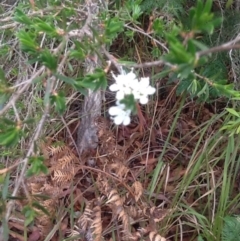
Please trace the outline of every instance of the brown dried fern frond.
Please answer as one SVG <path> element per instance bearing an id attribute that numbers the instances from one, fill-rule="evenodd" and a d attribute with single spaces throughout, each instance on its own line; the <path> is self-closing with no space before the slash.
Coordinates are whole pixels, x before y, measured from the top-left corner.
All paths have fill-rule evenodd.
<path id="1" fill-rule="evenodd" d="M 122 199 L 119 195 L 117 190 L 116 189 L 112 189 L 108 195 L 107 198 L 108 196 L 108 202 L 107 200 L 106 204 L 110 203 L 116 205 L 117 207 L 122 206 L 123 206 Z"/>
<path id="2" fill-rule="evenodd" d="M 109 182 L 109 181 L 105 176 L 100 173 L 99 172 L 96 182 L 96 184 L 100 192 L 105 195 L 108 196 L 109 192 L 111 189 Z"/>
<path id="3" fill-rule="evenodd" d="M 158 233 L 153 231 L 149 233 L 149 237 L 150 241 L 166 241 L 166 239 L 158 234 Z"/>
<path id="4" fill-rule="evenodd" d="M 77 223 L 79 227 L 83 232 L 87 233 L 88 229 L 89 229 L 90 225 L 93 221 L 92 220 L 92 212 L 93 214 L 92 205 L 92 200 L 91 202 L 87 202 L 86 205 L 85 209 L 83 213 L 78 220 Z"/>
<path id="5" fill-rule="evenodd" d="M 109 165 L 110 172 L 113 172 L 119 179 L 123 179 L 128 175 L 126 174 L 130 171 L 129 170 L 125 165 L 120 162 L 116 162 L 118 163 L 113 163 Z"/>
<path id="6" fill-rule="evenodd" d="M 57 145 L 55 142 L 55 145 L 52 145 L 47 147 L 48 155 L 50 156 L 59 155 L 57 154 L 61 153 L 65 152 L 67 148 L 65 144 L 61 143 L 57 143 Z"/>
<path id="7" fill-rule="evenodd" d="M 101 241 L 102 235 L 102 225 L 101 212 L 101 208 L 99 204 L 96 204 L 98 205 L 93 208 L 93 221 L 91 227 L 94 239 L 94 241 Z"/>
<path id="8" fill-rule="evenodd" d="M 117 216 L 118 220 L 121 220 L 123 225 L 123 232 L 125 236 L 129 238 L 131 237 L 131 233 L 130 218 L 128 214 L 123 206 L 122 198 L 121 198 L 116 189 L 112 189 L 109 193 L 108 198 L 108 202 L 107 200 L 106 204 L 111 204 L 110 206 L 112 209 L 113 213 Z"/>
<path id="9" fill-rule="evenodd" d="M 62 169 L 71 167 L 72 166 L 77 162 L 77 158 L 74 153 L 73 153 L 69 151 L 64 155 L 64 156 L 59 159 L 58 158 L 58 163 L 62 168 Z"/>
<path id="10" fill-rule="evenodd" d="M 132 187 L 132 192 L 134 195 L 135 201 L 137 202 L 139 200 L 143 193 L 143 189 L 144 190 L 141 183 L 139 181 L 135 181 L 132 186 L 131 189 Z"/>
<path id="11" fill-rule="evenodd" d="M 66 184 L 70 184 L 70 183 L 73 179 L 73 178 L 76 173 L 76 168 L 75 170 L 74 166 L 71 166 L 71 167 L 64 169 L 58 169 L 53 171 L 52 180 L 55 183 L 54 186 L 62 186 Z"/>
<path id="12" fill-rule="evenodd" d="M 73 229 L 69 229 L 65 232 L 67 233 L 67 238 L 69 238 L 73 241 L 80 241 L 82 240 L 82 236 L 79 232 L 78 230 Z M 78 227 L 75 228 L 78 229 Z"/>
<path id="13" fill-rule="evenodd" d="M 46 211 L 47 209 L 48 214 L 37 208 L 34 208 L 35 210 L 38 214 L 36 218 L 36 221 L 37 225 L 40 229 L 43 237 L 47 236 L 52 229 L 53 227 L 53 222 L 57 203 L 55 200 L 51 199 L 43 201 L 41 201 L 40 204 Z"/>
<path id="14" fill-rule="evenodd" d="M 152 207 L 148 209 L 147 209 L 145 214 L 150 218 L 154 220 L 155 223 L 156 221 L 156 223 L 161 221 L 173 210 L 171 209 L 162 209 L 155 206 Z"/>
<path id="15" fill-rule="evenodd" d="M 126 206 L 125 209 L 128 214 L 131 218 L 136 219 L 141 217 L 145 215 L 143 213 L 144 211 L 138 207 L 132 205 L 130 206 Z"/>

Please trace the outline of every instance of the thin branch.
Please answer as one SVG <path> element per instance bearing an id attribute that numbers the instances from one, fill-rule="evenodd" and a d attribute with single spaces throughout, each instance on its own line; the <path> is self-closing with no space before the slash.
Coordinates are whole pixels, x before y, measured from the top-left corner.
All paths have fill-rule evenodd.
<path id="1" fill-rule="evenodd" d="M 34 74 L 33 75 L 31 78 L 24 82 L 26 83 L 23 87 L 13 94 L 11 98 L 7 104 L 0 110 L 0 116 L 4 114 L 15 102 L 19 99 L 23 92 L 27 90 L 35 78 L 37 78 L 45 69 L 44 65 L 43 67 L 42 67 Z"/>
<path id="2" fill-rule="evenodd" d="M 45 122 L 48 116 L 50 106 L 48 103 L 45 107 L 43 116 L 42 117 L 39 123 L 35 133 L 30 143 L 32 143 L 31 144 L 28 151 L 26 156 L 23 161 L 22 160 L 23 165 L 21 168 L 21 173 L 16 183 L 15 181 L 15 186 L 12 195 L 12 197 L 15 197 L 17 195 L 20 185 L 21 184 L 23 180 L 27 169 L 29 157 L 34 153 L 35 144 L 38 139 L 39 138 Z M 9 219 L 11 212 L 15 202 L 16 201 L 12 200 L 8 202 L 5 219 L 7 220 Z"/>
<path id="3" fill-rule="evenodd" d="M 197 55 L 197 58 L 201 57 L 205 55 L 210 55 L 208 54 L 214 53 L 226 51 L 234 49 L 240 49 L 240 44 L 230 45 L 224 45 L 226 44 L 218 46 L 217 46 L 209 49 L 197 52 L 196 57 Z"/>
<path id="4" fill-rule="evenodd" d="M 124 26 L 129 29 L 130 29 L 135 32 L 138 32 L 146 36 L 154 41 L 159 45 L 160 45 L 168 54 L 169 50 L 164 44 L 157 40 L 149 34 L 145 32 L 142 30 L 131 27 L 126 24 Z"/>

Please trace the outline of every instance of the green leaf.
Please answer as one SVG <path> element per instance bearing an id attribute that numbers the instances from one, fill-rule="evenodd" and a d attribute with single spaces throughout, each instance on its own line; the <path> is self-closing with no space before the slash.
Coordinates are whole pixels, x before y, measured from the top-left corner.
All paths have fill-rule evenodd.
<path id="1" fill-rule="evenodd" d="M 32 21 L 29 17 L 24 14 L 21 10 L 17 8 L 15 11 L 14 16 L 14 21 L 27 25 L 30 25 L 28 26 L 32 25 L 33 22 Z"/>
<path id="2" fill-rule="evenodd" d="M 36 42 L 35 41 L 35 37 L 32 33 L 28 32 L 26 32 L 23 30 L 22 30 L 18 32 L 17 36 L 19 39 L 21 49 L 26 52 L 32 54 L 37 54 L 40 48 Z"/>
<path id="3" fill-rule="evenodd" d="M 106 73 L 101 69 L 100 68 L 96 68 L 94 73 L 86 75 L 82 80 L 80 85 L 85 88 L 88 88 L 93 90 L 94 91 L 95 91 L 101 88 L 104 89 L 106 89 L 107 85 Z"/>
<path id="4" fill-rule="evenodd" d="M 8 195 L 8 191 L 10 180 L 10 175 L 11 174 L 7 173 L 6 177 L 5 177 L 3 186 L 2 191 L 2 199 L 5 200 L 7 199 Z"/>
<path id="5" fill-rule="evenodd" d="M 52 26 L 46 22 L 38 18 L 35 18 L 34 21 L 34 25 L 35 29 L 37 29 L 39 31 L 45 32 L 47 34 L 53 37 L 58 36 L 58 34 L 54 26 Z"/>
<path id="6" fill-rule="evenodd" d="M 10 232 L 9 228 L 8 223 L 4 217 L 1 221 L 2 221 L 3 235 L 3 240 L 7 241 L 8 239 L 9 241 L 9 232 Z"/>
<path id="7" fill-rule="evenodd" d="M 44 49 L 46 50 L 41 51 L 38 56 L 38 60 L 45 66 L 50 70 L 53 72 L 55 72 L 57 69 L 57 59 L 53 54 L 52 55 L 48 49 Z"/>
<path id="8" fill-rule="evenodd" d="M 231 108 L 226 108 L 227 111 L 231 114 L 239 118 L 240 116 L 240 114 L 233 109 Z"/>
<path id="9" fill-rule="evenodd" d="M 132 113 L 135 114 L 137 113 L 136 103 L 134 97 L 134 95 L 132 94 L 128 95 L 126 95 L 123 100 L 120 101 L 120 103 L 125 104 L 126 108 L 126 109 L 131 110 Z"/>
<path id="10" fill-rule="evenodd" d="M 63 75 L 56 73 L 53 75 L 56 76 L 56 77 L 64 82 L 73 86 L 76 82 L 75 79 L 67 77 Z"/>
<path id="11" fill-rule="evenodd" d="M 7 82 L 7 78 L 6 80 L 5 74 L 2 68 L 0 68 L 0 83 L 2 83 L 6 84 Z"/>
<path id="12" fill-rule="evenodd" d="M 61 92 L 57 93 L 56 93 L 50 97 L 51 101 L 51 103 L 55 105 L 55 108 L 57 112 L 61 115 L 65 112 L 66 108 L 66 102 L 65 95 Z"/>
<path id="13" fill-rule="evenodd" d="M 122 32 L 123 30 L 123 22 L 119 20 L 119 19 L 115 17 L 116 18 L 111 18 L 106 21 L 105 24 L 106 28 L 105 26 L 105 33 L 104 35 L 106 39 L 105 38 L 106 43 L 111 43 L 113 39 L 114 40 L 117 37 L 118 33 Z"/>
<path id="14" fill-rule="evenodd" d="M 36 212 L 34 211 L 32 207 L 28 206 L 26 206 L 22 209 L 24 210 L 22 211 L 25 216 L 26 219 L 25 220 L 24 224 L 26 227 L 33 222 L 36 216 Z"/>
<path id="15" fill-rule="evenodd" d="M 2 145 L 8 147 L 16 145 L 20 138 L 21 130 L 20 128 L 15 126 L 16 127 L 10 127 L 5 130 L 1 130 L 0 135 L 0 145 Z"/>
<path id="16" fill-rule="evenodd" d="M 45 174 L 47 174 L 48 170 L 46 166 L 45 166 L 43 162 L 44 162 L 44 157 L 40 156 L 34 156 L 29 158 L 29 162 L 31 165 L 29 169 L 27 171 L 26 175 L 27 177 L 31 177 L 31 176 L 40 174 L 42 172 Z"/>

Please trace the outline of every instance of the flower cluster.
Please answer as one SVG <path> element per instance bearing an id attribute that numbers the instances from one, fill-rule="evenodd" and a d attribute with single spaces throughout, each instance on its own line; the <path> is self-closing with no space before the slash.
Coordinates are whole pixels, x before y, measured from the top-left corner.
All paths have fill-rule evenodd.
<path id="1" fill-rule="evenodd" d="M 126 125 L 130 124 L 130 118 L 131 110 L 127 108 L 125 104 L 121 103 L 121 99 L 122 100 L 128 95 L 133 95 L 135 101 L 138 101 L 142 104 L 147 104 L 148 102 L 148 96 L 154 94 L 156 90 L 154 87 L 150 86 L 150 84 L 149 77 L 137 79 L 136 75 L 133 73 L 133 69 L 128 73 L 126 73 L 126 72 L 122 70 L 121 74 L 117 76 L 113 74 L 112 73 L 114 80 L 115 78 L 115 83 L 113 84 L 109 87 L 110 91 L 116 92 L 116 106 L 114 106 L 109 109 L 109 113 L 112 117 L 116 125 L 120 125 L 121 124 Z"/>

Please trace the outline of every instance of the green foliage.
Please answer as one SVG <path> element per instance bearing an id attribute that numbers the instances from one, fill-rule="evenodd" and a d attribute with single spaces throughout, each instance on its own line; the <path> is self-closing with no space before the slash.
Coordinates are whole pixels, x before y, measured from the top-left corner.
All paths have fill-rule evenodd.
<path id="1" fill-rule="evenodd" d="M 121 99 L 120 103 L 125 104 L 125 106 L 126 106 L 129 111 L 130 109 L 132 113 L 135 114 L 137 113 L 136 102 L 135 104 L 134 95 L 133 94 L 127 95 L 126 96 L 122 101 Z"/>
<path id="2" fill-rule="evenodd" d="M 221 130 L 226 130 L 230 135 L 230 136 L 235 134 L 239 134 L 240 132 L 240 112 L 237 112 L 235 109 L 231 108 L 226 108 L 226 109 L 228 112 L 232 117 L 230 121 L 229 121 L 221 127 Z"/>
<path id="3" fill-rule="evenodd" d="M 201 31 L 205 31 L 210 34 L 212 34 L 215 26 L 220 23 L 218 19 L 214 19 L 214 15 L 211 11 L 212 7 L 212 0 L 206 0 L 205 4 L 202 0 L 198 0 L 197 2 L 197 6 L 192 8 L 190 11 L 190 17 L 191 27 L 192 31 L 197 32 Z"/>
<path id="4" fill-rule="evenodd" d="M 44 164 L 44 157 L 40 156 L 33 156 L 29 158 L 29 164 L 31 164 L 31 165 L 27 172 L 27 176 L 30 177 L 34 175 L 37 175 L 41 173 L 41 172 L 45 174 L 47 174 L 48 170 L 48 169 Z"/>
<path id="5" fill-rule="evenodd" d="M 163 0 L 143 0 L 141 6 L 142 11 L 147 13 L 151 13 L 154 9 L 163 13 L 167 15 L 167 14 L 171 14 L 177 16 L 182 13 L 184 12 L 184 5 L 186 1 L 184 0 L 173 0 L 169 1 Z"/>
<path id="6" fill-rule="evenodd" d="M 13 146 L 15 146 L 18 142 L 21 136 L 22 132 L 20 124 L 21 123 L 17 123 L 17 124 L 8 119 L 2 119 L 0 123 L 0 145 L 8 147 Z"/>
<path id="7" fill-rule="evenodd" d="M 240 217 L 238 216 L 226 216 L 224 219 L 224 224 L 222 232 L 222 241 L 238 241 L 240 236 Z"/>
<path id="8" fill-rule="evenodd" d="M 65 112 L 66 106 L 66 101 L 65 96 L 63 92 L 58 92 L 60 93 L 55 93 L 50 97 L 51 99 L 51 104 L 54 104 L 55 106 L 55 110 L 61 115 Z"/>
<path id="9" fill-rule="evenodd" d="M 80 91 L 81 91 L 81 88 L 88 88 L 95 91 L 98 89 L 103 88 L 101 89 L 106 89 L 107 85 L 106 73 L 101 69 L 100 68 L 96 68 L 94 71 L 94 73 L 85 75 L 83 78 L 78 78 L 75 83 L 75 87 Z"/>
<path id="10" fill-rule="evenodd" d="M 123 31 L 123 22 L 121 21 L 116 17 L 112 18 L 110 18 L 105 21 L 105 42 L 108 43 L 112 43 L 112 41 L 116 38 L 119 33 Z"/>
<path id="11" fill-rule="evenodd" d="M 25 215 L 25 219 L 24 223 L 25 227 L 26 227 L 33 222 L 35 218 L 37 215 L 35 210 L 29 205 L 28 205 L 24 207 L 22 213 L 23 211 L 24 217 Z"/>

